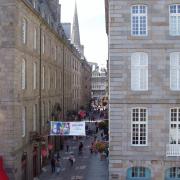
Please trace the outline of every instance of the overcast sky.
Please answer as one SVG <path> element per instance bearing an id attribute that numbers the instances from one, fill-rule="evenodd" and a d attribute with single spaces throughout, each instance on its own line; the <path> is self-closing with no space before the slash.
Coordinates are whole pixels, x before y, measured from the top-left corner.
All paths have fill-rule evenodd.
<path id="1" fill-rule="evenodd" d="M 80 34 L 81 44 L 84 45 L 84 52 L 85 56 L 89 62 L 96 62 L 100 65 L 102 64 L 106 65 L 107 56 L 108 52 L 107 47 L 107 38 L 105 30 L 105 17 L 104 12 L 105 14 L 104 5 L 104 0 L 76 0 L 77 4 L 78 16 L 79 22 Z M 61 21 L 64 22 L 68 22 L 72 23 L 73 19 L 75 3 L 75 0 L 58 0 L 61 5 Z"/>

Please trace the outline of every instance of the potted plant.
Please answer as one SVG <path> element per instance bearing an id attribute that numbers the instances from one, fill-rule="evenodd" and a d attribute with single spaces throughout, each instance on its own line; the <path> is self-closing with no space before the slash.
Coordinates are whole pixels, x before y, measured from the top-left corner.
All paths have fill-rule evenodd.
<path id="1" fill-rule="evenodd" d="M 96 144 L 96 148 L 97 150 L 100 154 L 100 158 L 101 160 L 105 159 L 105 155 L 104 152 L 106 148 L 106 144 L 102 142 L 97 142 Z"/>

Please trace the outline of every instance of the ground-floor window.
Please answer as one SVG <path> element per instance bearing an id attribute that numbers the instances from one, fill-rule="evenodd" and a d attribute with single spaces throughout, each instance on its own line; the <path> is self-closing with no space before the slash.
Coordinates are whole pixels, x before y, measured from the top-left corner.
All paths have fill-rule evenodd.
<path id="1" fill-rule="evenodd" d="M 149 168 L 143 167 L 131 167 L 133 168 L 129 168 L 127 171 L 127 180 L 142 180 L 140 179 L 147 180 L 151 180 L 151 172 Z"/>
<path id="2" fill-rule="evenodd" d="M 180 180 L 180 167 L 174 167 L 167 169 L 166 174 L 166 180 Z"/>

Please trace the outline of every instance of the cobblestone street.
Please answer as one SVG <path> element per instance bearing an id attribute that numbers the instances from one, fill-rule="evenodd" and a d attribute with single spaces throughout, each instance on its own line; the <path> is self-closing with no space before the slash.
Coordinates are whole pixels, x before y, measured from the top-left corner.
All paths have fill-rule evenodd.
<path id="1" fill-rule="evenodd" d="M 52 175 L 50 166 L 49 164 L 46 168 L 45 166 L 45 172 L 41 173 L 40 180 L 108 180 L 108 161 L 107 159 L 103 160 L 100 160 L 100 157 L 98 153 L 96 154 L 91 154 L 89 149 L 90 145 L 93 140 L 93 137 L 87 137 L 89 138 L 84 137 L 83 139 L 77 141 L 73 140 L 71 140 L 70 145 L 71 143 L 70 148 L 71 146 L 69 153 L 65 152 L 65 149 L 64 151 L 60 151 L 61 160 L 60 160 L 62 165 L 61 170 L 59 174 L 55 173 L 54 172 Z M 76 160 L 72 168 L 68 159 L 68 158 L 71 152 L 75 153 L 75 158 Z M 78 154 L 78 146 L 80 141 L 82 141 L 84 145 L 84 148 L 82 156 Z"/>

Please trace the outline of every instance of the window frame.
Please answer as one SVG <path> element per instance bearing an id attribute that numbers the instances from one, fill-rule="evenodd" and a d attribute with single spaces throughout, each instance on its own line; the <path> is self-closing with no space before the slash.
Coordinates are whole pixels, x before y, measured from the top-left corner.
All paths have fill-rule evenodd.
<path id="1" fill-rule="evenodd" d="M 178 16 L 180 19 L 180 12 L 178 13 L 171 13 L 171 6 L 176 6 L 176 12 L 178 10 L 178 6 L 180 6 L 180 4 L 170 4 L 169 7 L 169 35 L 172 36 L 180 36 L 180 24 L 178 27 Z M 176 17 L 176 26 L 177 30 L 176 34 L 171 33 L 173 32 L 172 29 L 172 24 L 171 20 L 172 22 L 171 17 Z M 178 33 L 179 31 L 179 35 Z"/>
<path id="2" fill-rule="evenodd" d="M 148 36 L 148 6 L 144 4 L 134 4 L 136 5 L 132 5 L 131 8 L 131 36 L 144 37 Z M 140 17 L 142 17 L 145 16 L 146 20 L 146 24 L 145 29 L 146 27 L 146 33 L 144 34 L 140 34 L 141 30 L 140 32 Z M 133 17 L 135 17 L 133 16 L 138 17 L 138 34 L 133 34 Z M 142 13 L 137 12 L 139 13 L 135 14 L 133 12 L 133 7 L 136 7 L 134 6 L 138 6 L 138 12 L 139 10 L 140 6 L 144 6 L 145 7 L 145 11 L 147 12 L 140 14 Z"/>
<path id="3" fill-rule="evenodd" d="M 180 127 L 180 120 L 178 122 L 178 119 L 180 119 L 180 111 L 180 107 L 172 107 L 174 108 L 170 108 L 169 117 L 169 122 L 170 120 L 169 127 L 169 144 L 178 145 L 179 144 L 180 146 L 180 141 L 178 143 L 178 139 L 179 141 L 180 139 L 180 133 L 178 133 L 178 127 Z M 176 140 L 175 138 L 176 143 L 170 143 L 173 142 L 173 138 L 171 141 L 171 126 L 172 124 L 176 125 Z M 172 115 L 171 117 L 172 113 L 171 115 L 172 110 L 176 110 L 175 109 L 177 110 L 176 117 L 176 121 L 172 121 Z"/>
<path id="4" fill-rule="evenodd" d="M 131 146 L 135 146 L 144 147 L 148 146 L 148 108 L 144 107 L 135 107 L 131 108 Z M 142 124 L 146 125 L 145 126 L 146 140 L 145 139 L 146 143 L 147 144 L 140 144 L 140 136 L 141 138 L 140 133 L 140 125 Z M 138 124 L 138 144 L 133 144 L 133 126 L 134 124 Z M 141 115 L 140 117 L 141 112 L 140 111 L 141 109 L 146 110 L 146 117 L 145 115 L 146 121 L 143 123 L 144 122 L 140 122 Z M 134 109 L 138 109 L 138 122 L 134 122 L 133 119 L 133 111 Z"/>

